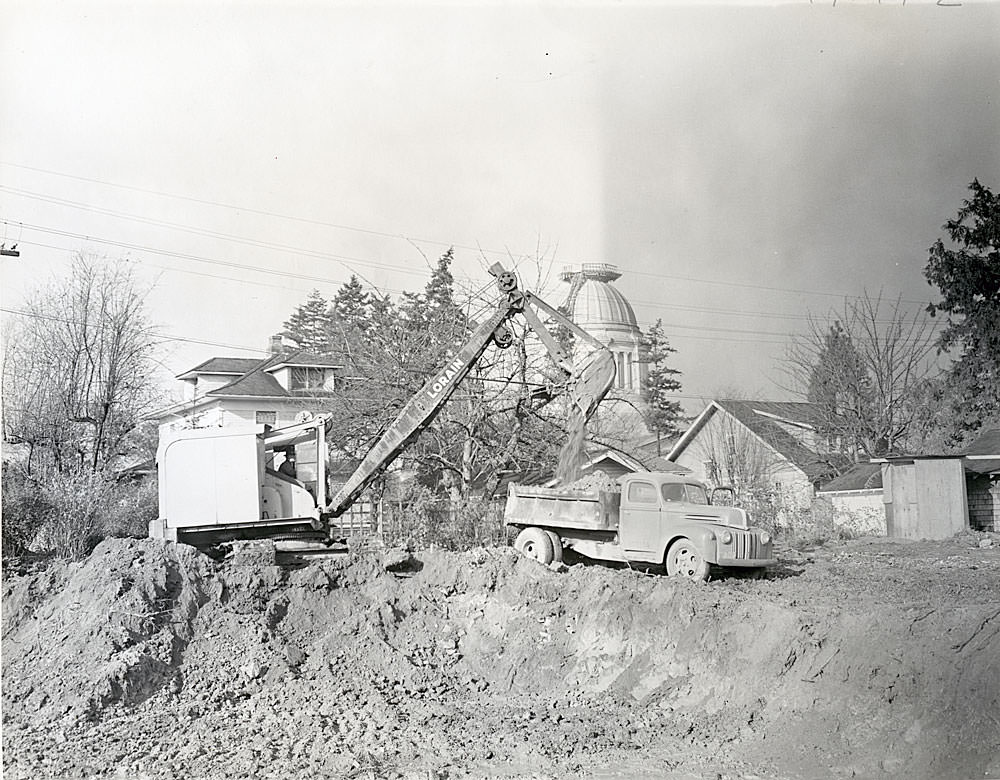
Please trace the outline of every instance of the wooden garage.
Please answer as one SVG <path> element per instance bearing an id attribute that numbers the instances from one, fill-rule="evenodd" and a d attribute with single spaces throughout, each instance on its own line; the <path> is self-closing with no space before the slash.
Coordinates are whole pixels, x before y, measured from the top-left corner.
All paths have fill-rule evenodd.
<path id="1" fill-rule="evenodd" d="M 872 459 L 882 467 L 883 501 L 885 506 L 887 535 L 891 537 L 914 539 L 945 539 L 969 528 L 969 513 L 965 467 L 962 455 L 949 456 L 909 456 Z"/>

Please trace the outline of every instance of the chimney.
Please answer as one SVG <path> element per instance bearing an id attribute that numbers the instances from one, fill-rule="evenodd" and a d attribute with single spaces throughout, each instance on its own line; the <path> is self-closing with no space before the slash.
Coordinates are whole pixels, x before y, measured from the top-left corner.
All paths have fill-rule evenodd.
<path id="1" fill-rule="evenodd" d="M 283 350 L 283 338 L 280 334 L 276 334 L 269 337 L 268 350 L 271 354 L 280 354 Z"/>

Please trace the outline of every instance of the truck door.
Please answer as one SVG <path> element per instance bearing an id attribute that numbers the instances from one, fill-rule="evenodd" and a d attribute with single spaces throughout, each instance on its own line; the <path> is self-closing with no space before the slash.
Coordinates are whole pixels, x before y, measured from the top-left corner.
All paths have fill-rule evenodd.
<path id="1" fill-rule="evenodd" d="M 665 483 L 660 486 L 663 503 L 664 537 L 671 537 L 681 524 L 688 510 L 688 505 L 685 490 L 685 485 L 680 483 Z"/>
<path id="2" fill-rule="evenodd" d="M 625 552 L 639 553 L 639 558 L 648 558 L 654 551 L 660 535 L 660 503 L 656 485 L 651 482 L 635 479 L 625 484 L 623 493 L 620 514 L 620 543 Z"/>

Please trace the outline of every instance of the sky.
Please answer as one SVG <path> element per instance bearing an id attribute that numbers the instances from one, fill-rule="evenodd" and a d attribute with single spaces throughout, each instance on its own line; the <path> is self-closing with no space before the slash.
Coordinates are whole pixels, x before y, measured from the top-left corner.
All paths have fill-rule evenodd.
<path id="1" fill-rule="evenodd" d="M 360 4 L 329 2 L 66 2 L 7 0 L 0 34 L 0 241 L 19 244 L 20 258 L 0 257 L 3 321 L 12 322 L 36 284 L 64 275 L 77 251 L 130 260 L 149 291 L 148 313 L 166 339 L 159 357 L 164 377 L 174 376 L 215 355 L 263 356 L 267 341 L 314 288 L 329 299 L 352 273 L 385 293 L 421 290 L 438 255 L 455 246 L 455 275 L 463 289 L 478 290 L 491 282 L 485 268 L 495 261 L 518 268 L 524 285 L 556 304 L 567 294 L 558 271 L 581 262 L 613 262 L 624 275 L 615 283 L 632 303 L 642 328 L 662 319 L 689 408 L 714 395 L 790 399 L 780 367 L 789 339 L 854 296 L 878 292 L 918 310 L 936 297 L 922 276 L 928 249 L 958 210 L 974 177 L 995 191 L 1000 185 L 1000 4 L 931 2 L 730 4 L 560 2 Z"/>

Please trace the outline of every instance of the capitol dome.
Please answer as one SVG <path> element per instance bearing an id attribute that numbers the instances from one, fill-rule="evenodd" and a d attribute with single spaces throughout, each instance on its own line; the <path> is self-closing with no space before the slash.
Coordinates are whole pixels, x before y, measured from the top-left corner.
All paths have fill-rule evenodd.
<path id="1" fill-rule="evenodd" d="M 569 268 L 560 273 L 560 279 L 570 285 L 564 308 L 574 323 L 607 346 L 614 356 L 616 364 L 616 387 L 626 394 L 640 394 L 648 372 L 646 350 L 633 308 L 625 297 L 612 283 L 622 275 L 615 265 L 600 263 L 585 263 L 577 269 Z"/>
<path id="2" fill-rule="evenodd" d="M 593 330 L 622 329 L 629 331 L 638 327 L 634 311 L 624 295 L 609 283 L 619 278 L 621 274 L 615 266 L 610 264 L 588 263 L 581 266 L 580 270 L 564 270 L 560 276 L 563 281 L 569 282 L 571 286 L 566 303 L 566 309 L 574 322 L 589 332 Z"/>

